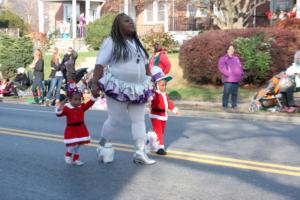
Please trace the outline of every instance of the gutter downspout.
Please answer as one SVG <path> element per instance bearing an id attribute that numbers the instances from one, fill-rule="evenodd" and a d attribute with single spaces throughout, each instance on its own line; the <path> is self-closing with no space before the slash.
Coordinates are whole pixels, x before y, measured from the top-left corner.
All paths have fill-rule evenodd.
<path id="1" fill-rule="evenodd" d="M 175 0 L 172 0 L 172 31 L 175 31 Z"/>

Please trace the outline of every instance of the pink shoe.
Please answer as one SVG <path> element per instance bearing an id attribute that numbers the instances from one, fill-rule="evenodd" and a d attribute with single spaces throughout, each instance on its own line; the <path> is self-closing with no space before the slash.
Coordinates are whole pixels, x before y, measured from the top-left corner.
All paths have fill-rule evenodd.
<path id="1" fill-rule="evenodd" d="M 291 107 L 285 112 L 291 113 L 295 112 L 297 109 L 297 107 Z"/>
<path id="2" fill-rule="evenodd" d="M 281 110 L 284 112 L 288 112 L 286 111 L 290 108 L 289 107 L 285 106 L 283 106 Z"/>

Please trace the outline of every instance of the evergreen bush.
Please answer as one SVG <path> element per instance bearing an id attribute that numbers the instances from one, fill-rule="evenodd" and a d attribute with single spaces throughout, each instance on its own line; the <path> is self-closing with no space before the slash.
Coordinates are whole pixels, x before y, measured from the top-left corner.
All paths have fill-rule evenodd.
<path id="1" fill-rule="evenodd" d="M 170 52 L 171 52 L 175 50 L 177 46 L 175 41 L 171 35 L 167 33 L 163 32 L 159 32 L 155 33 L 153 31 L 153 33 L 145 35 L 146 36 L 141 37 L 141 39 L 145 48 L 149 53 L 152 52 L 153 52 L 153 47 L 155 43 L 157 43 L 161 44 L 164 50 Z"/>
<path id="2" fill-rule="evenodd" d="M 20 67 L 25 67 L 29 65 L 32 61 L 33 59 L 33 44 L 30 38 L 26 37 L 22 37 L 16 38 L 3 34 L 0 34 L 0 70 L 3 74 L 5 76 L 12 77 L 16 74 L 16 69 Z"/>
<path id="3" fill-rule="evenodd" d="M 249 83 L 259 83 L 264 81 L 270 68 L 271 59 L 271 55 L 270 53 L 271 49 L 271 45 L 273 41 L 272 38 L 266 41 L 263 34 L 258 34 L 248 38 L 239 37 L 233 41 L 233 43 L 236 49 L 237 54 L 239 55 L 242 62 L 245 73 L 244 76 L 244 82 Z"/>
<path id="4" fill-rule="evenodd" d="M 101 16 L 101 18 L 87 25 L 86 34 L 85 40 L 88 45 L 95 50 L 98 50 L 100 46 L 104 39 L 110 35 L 112 24 L 115 17 L 115 15 L 113 14 L 108 14 Z"/>

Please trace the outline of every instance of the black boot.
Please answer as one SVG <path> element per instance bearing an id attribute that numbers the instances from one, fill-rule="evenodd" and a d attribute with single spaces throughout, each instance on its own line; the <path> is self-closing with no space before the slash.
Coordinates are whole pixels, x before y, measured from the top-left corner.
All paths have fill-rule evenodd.
<path id="1" fill-rule="evenodd" d="M 163 155 L 167 155 L 167 151 L 166 153 L 165 149 L 159 149 L 156 153 L 156 154 Z"/>

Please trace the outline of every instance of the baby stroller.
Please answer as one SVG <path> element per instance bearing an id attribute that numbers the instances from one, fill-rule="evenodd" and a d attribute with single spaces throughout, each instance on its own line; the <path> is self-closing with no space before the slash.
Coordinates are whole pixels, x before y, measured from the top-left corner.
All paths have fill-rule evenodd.
<path id="1" fill-rule="evenodd" d="M 257 111 L 266 109 L 271 111 L 274 112 L 281 110 L 282 106 L 281 102 L 280 85 L 280 80 L 282 77 L 282 73 L 279 73 L 270 79 L 267 84 L 260 88 L 250 103 L 249 112 L 255 112 Z"/>

